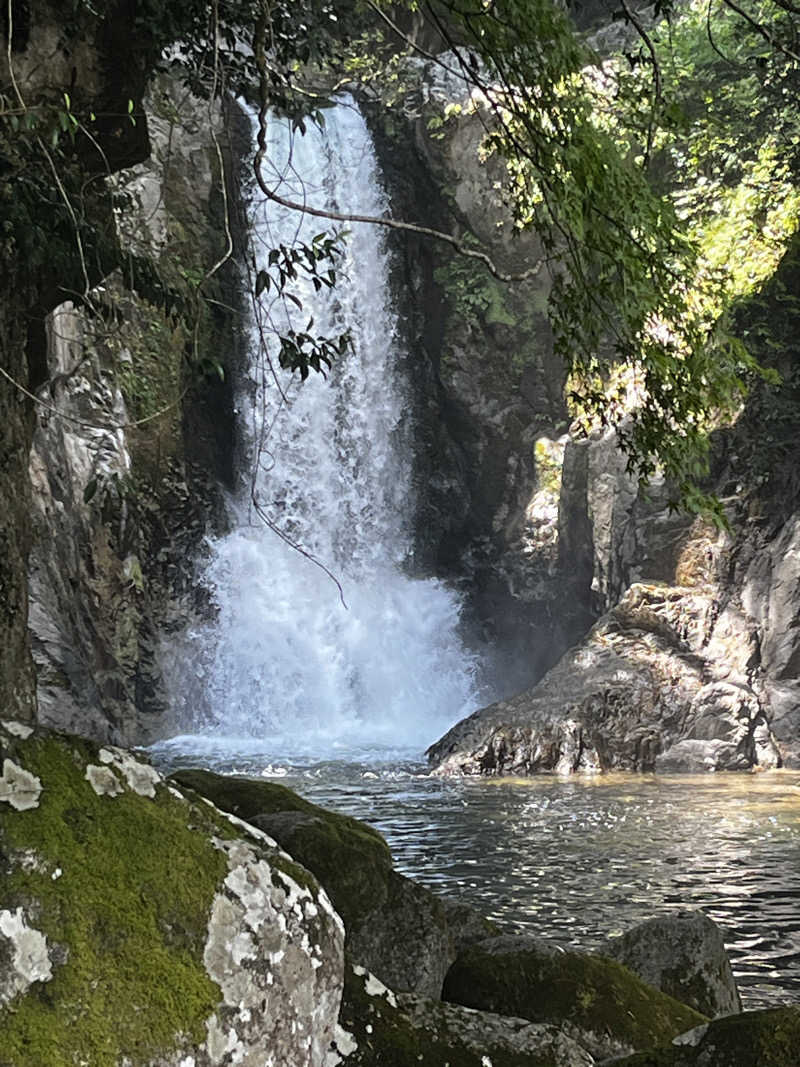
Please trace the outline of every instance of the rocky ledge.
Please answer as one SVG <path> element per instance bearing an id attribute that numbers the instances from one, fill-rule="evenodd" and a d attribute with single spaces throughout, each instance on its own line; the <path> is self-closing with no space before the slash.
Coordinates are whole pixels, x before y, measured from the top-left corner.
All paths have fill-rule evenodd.
<path id="1" fill-rule="evenodd" d="M 716 597 L 700 589 L 653 584 L 633 584 L 619 604 L 599 620 L 581 644 L 570 650 L 536 686 L 516 696 L 481 709 L 459 723 L 427 751 L 438 774 L 526 775 L 541 771 L 683 771 L 763 769 L 798 763 L 797 734 L 795 718 L 773 714 L 767 692 L 753 674 L 753 649 L 732 612 L 721 612 Z"/>

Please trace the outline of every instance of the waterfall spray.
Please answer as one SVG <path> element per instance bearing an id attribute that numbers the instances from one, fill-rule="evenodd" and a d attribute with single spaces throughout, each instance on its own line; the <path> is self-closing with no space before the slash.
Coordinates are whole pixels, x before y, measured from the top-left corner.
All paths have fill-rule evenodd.
<path id="1" fill-rule="evenodd" d="M 206 579 L 213 588 L 218 611 L 214 624 L 189 635 L 188 669 L 198 680 L 192 688 L 183 669 L 174 688 L 181 730 L 213 738 L 250 739 L 273 752 L 326 756 L 370 749 L 420 749 L 475 705 L 473 657 L 463 648 L 458 632 L 460 598 L 440 581 L 413 577 L 413 432 L 409 386 L 402 372 L 402 331 L 389 301 L 389 254 L 379 228 L 356 224 L 348 236 L 334 291 L 315 293 L 310 280 L 299 292 L 303 311 L 274 297 L 269 319 L 280 329 L 297 317 L 324 336 L 351 330 L 352 344 L 325 379 L 313 373 L 304 383 L 278 368 L 274 353 L 267 363 L 255 320 L 250 337 L 251 364 L 239 392 L 238 407 L 247 443 L 250 482 L 233 506 L 232 532 L 215 543 Z M 388 209 L 366 123 L 351 100 L 327 111 L 325 128 L 293 136 L 287 122 L 271 120 L 267 180 L 279 183 L 282 195 L 339 210 L 379 215 Z M 256 254 L 298 239 L 309 243 L 321 224 L 266 200 L 251 207 L 251 240 Z M 272 524 L 306 553 L 296 551 L 263 523 L 252 507 L 251 489 Z M 340 589 L 310 555 L 337 577 Z"/>

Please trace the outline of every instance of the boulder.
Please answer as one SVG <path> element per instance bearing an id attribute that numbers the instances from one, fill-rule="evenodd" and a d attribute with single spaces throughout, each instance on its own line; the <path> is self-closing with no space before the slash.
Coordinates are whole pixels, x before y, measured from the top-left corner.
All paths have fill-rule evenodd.
<path id="1" fill-rule="evenodd" d="M 741 1002 L 720 927 L 701 911 L 682 911 L 643 922 L 618 938 L 611 939 L 606 943 L 605 952 L 651 985 L 705 1015 L 713 1018 L 741 1012 Z"/>
<path id="2" fill-rule="evenodd" d="M 800 1007 L 790 1006 L 781 1008 L 739 1014 L 716 1020 L 679 1036 L 669 1046 L 614 1061 L 615 1067 L 796 1067 L 800 1060 Z"/>
<path id="3" fill-rule="evenodd" d="M 465 1008 L 430 1000 L 414 995 L 397 995 L 366 970 L 358 966 L 347 967 L 339 1031 L 326 1067 L 343 1063 L 350 1067 L 450 1067 L 552 1067 L 591 1067 L 595 1060 L 571 1038 L 557 1027 Z"/>
<path id="4" fill-rule="evenodd" d="M 729 663 L 723 678 L 707 655 L 710 634 L 721 662 L 727 648 L 730 662 L 747 651 L 730 619 L 730 635 L 721 641 L 714 597 L 697 589 L 639 583 L 631 587 L 619 604 L 599 620 L 581 644 L 566 654 L 538 685 L 516 696 L 480 710 L 457 724 L 427 751 L 438 774 L 527 774 L 550 770 L 562 773 L 618 769 L 634 771 L 717 770 L 777 766 L 781 755 L 765 719 L 758 694 L 748 685 L 744 671 L 733 671 Z"/>
<path id="5" fill-rule="evenodd" d="M 699 1013 L 650 986 L 612 959 L 565 950 L 552 942 L 525 937 L 502 937 L 491 938 L 463 951 L 447 973 L 443 990 L 443 1000 L 475 1009 L 528 1019 L 533 1022 L 568 1026 L 570 1034 L 594 1057 L 602 1058 L 664 1044 L 689 1027 L 706 1020 Z"/>
<path id="6" fill-rule="evenodd" d="M 326 889 L 345 925 L 348 954 L 398 991 L 414 992 L 433 997 L 440 996 L 444 975 L 465 939 L 486 937 L 497 929 L 467 906 L 445 901 L 420 885 L 392 870 L 389 846 L 377 831 L 359 820 L 322 809 L 280 785 L 262 781 L 221 776 L 206 771 L 192 770 L 175 773 L 172 780 L 209 798 L 217 805 L 272 835 L 288 853 L 309 869 Z"/>
<path id="7" fill-rule="evenodd" d="M 0 1065 L 9 1067 L 72 1067 L 79 1062 L 97 1067 L 231 1067 L 235 1064 L 274 1062 L 299 1067 L 322 1064 L 335 1031 L 342 984 L 344 931 L 325 893 L 311 875 L 277 848 L 273 840 L 205 803 L 194 803 L 128 752 L 12 722 L 0 723 L 0 864 Z"/>

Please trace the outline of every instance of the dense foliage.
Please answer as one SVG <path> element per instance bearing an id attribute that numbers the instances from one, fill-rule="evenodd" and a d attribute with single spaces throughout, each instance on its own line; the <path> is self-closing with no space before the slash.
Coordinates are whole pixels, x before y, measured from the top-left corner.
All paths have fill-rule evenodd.
<path id="1" fill-rule="evenodd" d="M 136 6 L 135 29 L 143 63 L 161 53 L 195 93 L 246 92 L 258 99 L 263 120 L 267 107 L 291 114 L 300 132 L 309 116 L 321 122 L 320 71 L 335 85 L 337 79 L 385 80 L 404 54 L 421 50 L 475 90 L 486 129 L 484 150 L 504 160 L 507 177 L 504 190 L 517 228 L 539 233 L 554 280 L 551 314 L 560 352 L 570 370 L 571 401 L 587 421 L 615 425 L 634 470 L 647 479 L 660 469 L 672 480 L 684 505 L 706 507 L 710 501 L 696 488 L 704 473 L 708 429 L 735 410 L 760 368 L 727 325 L 732 304 L 771 274 L 800 213 L 795 183 L 800 133 L 794 104 L 798 79 L 797 9 L 787 0 L 702 0 L 660 5 L 646 18 L 622 3 L 622 48 L 600 55 L 574 30 L 565 11 L 552 0 L 493 0 L 483 3 L 411 0 L 392 5 L 366 0 L 308 0 L 299 14 L 290 0 L 218 0 L 210 5 L 191 0 L 176 4 L 149 0 Z M 113 235 L 104 241 L 88 194 L 101 195 L 84 177 L 100 118 L 67 92 L 26 101 L 10 84 L 0 94 L 0 202 L 3 206 L 3 252 L 30 265 L 53 264 L 53 247 L 73 263 L 77 246 L 86 289 L 113 261 Z M 306 267 L 324 284 L 335 281 L 335 236 L 322 235 L 314 248 L 276 250 L 267 264 L 253 264 L 258 297 L 291 296 L 295 270 Z M 324 369 L 346 344 L 345 338 L 316 339 L 308 327 L 280 340 L 280 360 L 303 374 Z M 63 33 L 99 36 L 119 14 L 117 3 L 75 0 L 75 16 Z M 135 125 L 140 102 L 131 100 L 126 121 Z M 178 296 L 163 292 L 158 299 L 173 305 Z"/>
<path id="2" fill-rule="evenodd" d="M 797 224 L 800 202 L 795 188 L 798 136 L 795 99 L 798 59 L 789 46 L 794 25 L 792 6 L 690 3 L 678 5 L 648 27 L 623 3 L 623 43 L 617 52 L 601 54 L 576 36 L 565 13 L 547 0 L 501 0 L 469 9 L 456 4 L 426 7 L 449 48 L 446 61 L 480 89 L 488 116 L 485 146 L 505 158 L 508 174 L 507 194 L 519 230 L 533 229 L 541 236 L 554 278 L 551 314 L 561 355 L 571 372 L 571 401 L 589 424 L 615 425 L 632 469 L 647 479 L 660 468 L 676 486 L 676 497 L 691 508 L 716 507 L 697 487 L 706 470 L 708 430 L 735 412 L 753 379 L 764 373 L 728 324 L 732 305 L 770 275 Z"/>

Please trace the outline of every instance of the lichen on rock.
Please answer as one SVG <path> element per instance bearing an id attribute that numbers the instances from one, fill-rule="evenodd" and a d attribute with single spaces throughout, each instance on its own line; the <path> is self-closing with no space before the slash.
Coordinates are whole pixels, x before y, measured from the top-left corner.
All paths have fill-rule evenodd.
<path id="1" fill-rule="evenodd" d="M 0 780 L 0 802 L 8 803 L 15 810 L 22 811 L 37 807 L 42 789 L 42 785 L 40 779 L 7 757 L 3 762 Z"/>
<path id="2" fill-rule="evenodd" d="M 266 832 L 320 880 L 344 922 L 348 954 L 398 991 L 415 992 L 438 998 L 447 969 L 464 940 L 490 936 L 496 929 L 466 906 L 447 901 L 392 869 L 390 849 L 381 835 L 366 823 L 316 806 L 281 785 L 249 779 L 228 777 L 201 770 L 178 771 L 171 779 L 183 787 L 193 788 L 219 806 Z"/>
<path id="3" fill-rule="evenodd" d="M 341 986 L 343 935 L 341 923 L 314 878 L 258 834 L 251 834 L 212 806 L 188 801 L 146 764 L 121 750 L 101 752 L 86 740 L 38 730 L 30 737 L 3 740 L 3 757 L 29 769 L 43 783 L 38 806 L 20 810 L 0 805 L 0 847 L 4 867 L 0 893 L 0 986 L 6 993 L 0 1011 L 1 1067 L 72 1067 L 80 1061 L 96 1067 L 178 1067 L 213 1067 L 266 1062 L 274 1053 L 283 1067 L 303 1067 L 320 1061 L 334 1032 Z"/>
<path id="4" fill-rule="evenodd" d="M 35 982 L 46 982 L 52 978 L 52 971 L 46 936 L 27 924 L 22 907 L 17 907 L 14 911 L 0 910 L 0 943 L 9 942 L 11 959 L 0 982 L 0 1004 L 4 1005 L 26 991 Z M 0 958 L 5 954 L 0 948 Z"/>

